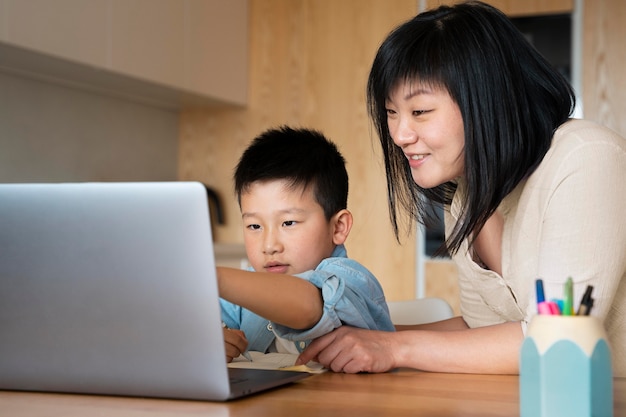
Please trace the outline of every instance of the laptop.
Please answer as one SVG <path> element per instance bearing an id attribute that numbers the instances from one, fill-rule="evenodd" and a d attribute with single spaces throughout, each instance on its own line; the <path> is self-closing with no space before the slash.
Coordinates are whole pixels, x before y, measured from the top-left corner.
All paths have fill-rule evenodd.
<path id="1" fill-rule="evenodd" d="M 281 386 L 308 376 L 305 372 L 228 368 L 226 362 L 206 187 L 196 182 L 0 184 L 0 389 L 223 401 Z"/>

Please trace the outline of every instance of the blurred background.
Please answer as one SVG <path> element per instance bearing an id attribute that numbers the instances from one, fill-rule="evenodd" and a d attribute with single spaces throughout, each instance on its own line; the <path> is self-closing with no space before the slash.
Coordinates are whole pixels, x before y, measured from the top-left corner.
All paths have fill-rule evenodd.
<path id="1" fill-rule="evenodd" d="M 433 259 L 431 253 L 441 240 L 441 229 L 418 230 L 397 242 L 392 235 L 387 210 L 384 174 L 376 138 L 366 114 L 365 87 L 368 70 L 378 45 L 392 28 L 421 11 L 445 2 L 417 0 L 0 0 L 0 182 L 123 181 L 160 181 L 195 180 L 205 183 L 215 194 L 223 211 L 223 224 L 215 222 L 218 262 L 245 266 L 238 207 L 231 191 L 231 174 L 238 157 L 251 139 L 263 130 L 283 124 L 317 128 L 337 143 L 346 158 L 351 182 L 349 205 L 356 221 L 347 245 L 350 256 L 366 265 L 379 278 L 390 301 L 432 296 L 444 297 L 458 313 L 456 269 L 446 258 Z M 488 1 L 510 15 L 529 39 L 570 78 L 580 98 L 578 113 L 626 135 L 626 118 L 619 117 L 626 109 L 626 50 L 622 39 L 626 39 L 626 2 L 619 0 L 570 0 L 498 1 Z"/>

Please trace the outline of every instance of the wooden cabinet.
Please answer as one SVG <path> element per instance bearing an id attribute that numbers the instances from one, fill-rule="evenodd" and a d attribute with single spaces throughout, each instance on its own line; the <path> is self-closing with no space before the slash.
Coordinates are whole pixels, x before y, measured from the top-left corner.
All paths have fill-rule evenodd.
<path id="1" fill-rule="evenodd" d="M 183 69 L 186 51 L 184 34 L 186 14 L 183 2 L 172 0 L 163 1 L 141 0 L 128 1 L 122 0 L 114 0 L 109 3 L 108 18 L 109 22 L 106 36 L 110 44 L 106 59 L 106 66 L 111 70 L 135 77 L 188 89 L 183 74 Z"/>
<path id="2" fill-rule="evenodd" d="M 90 87 L 104 89 L 117 88 L 138 95 L 144 94 L 141 82 L 167 88 L 206 103 L 219 102 L 244 106 L 247 101 L 247 0 L 222 1 L 218 0 L 28 0 L 0 0 L 0 41 L 7 45 L 62 61 L 66 69 L 53 75 L 76 83 L 76 72 L 80 71 L 80 82 Z M 54 65 L 49 61 L 36 61 L 28 68 L 19 68 L 24 60 L 8 62 L 6 56 L 1 64 L 27 73 L 51 76 L 46 71 Z M 122 77 L 115 87 L 112 83 L 105 84 L 98 71 L 103 71 L 111 77 Z M 129 81 L 137 80 L 136 85 Z"/>
<path id="3" fill-rule="evenodd" d="M 109 6 L 107 2 L 99 0 L 57 0 L 53 1 L 37 0 L 26 1 L 14 0 L 0 0 L 0 41 L 29 50 L 100 68 L 106 68 L 106 52 L 108 48 L 107 31 Z"/>

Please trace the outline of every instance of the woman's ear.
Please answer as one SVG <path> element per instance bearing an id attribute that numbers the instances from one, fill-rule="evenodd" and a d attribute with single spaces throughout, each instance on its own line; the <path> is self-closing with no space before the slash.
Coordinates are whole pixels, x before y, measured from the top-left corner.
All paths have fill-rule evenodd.
<path id="1" fill-rule="evenodd" d="M 333 244 L 338 245 L 343 244 L 346 240 L 350 232 L 353 222 L 353 218 L 351 212 L 346 209 L 343 209 L 338 212 L 332 217 L 331 222 L 333 226 Z"/>

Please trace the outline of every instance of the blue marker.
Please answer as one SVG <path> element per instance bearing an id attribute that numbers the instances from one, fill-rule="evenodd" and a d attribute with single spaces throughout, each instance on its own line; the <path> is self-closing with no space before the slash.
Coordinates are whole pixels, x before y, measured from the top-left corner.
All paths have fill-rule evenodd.
<path id="1" fill-rule="evenodd" d="M 543 283 L 542 279 L 537 279 L 536 282 L 536 292 L 537 304 L 538 304 L 545 301 L 545 299 Z"/>

